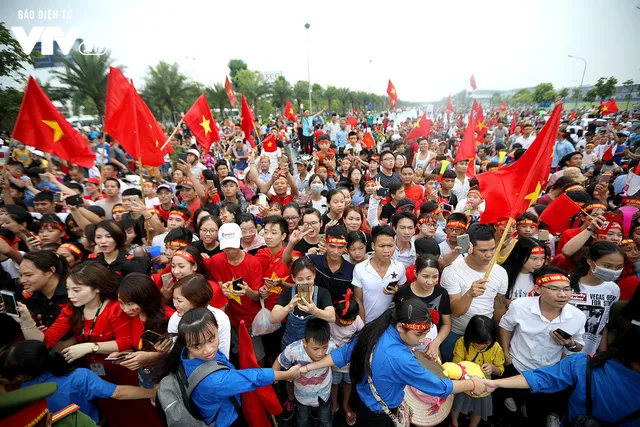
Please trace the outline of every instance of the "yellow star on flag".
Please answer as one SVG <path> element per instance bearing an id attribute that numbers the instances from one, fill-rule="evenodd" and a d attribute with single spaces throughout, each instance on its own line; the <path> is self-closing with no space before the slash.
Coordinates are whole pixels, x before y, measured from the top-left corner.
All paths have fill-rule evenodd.
<path id="1" fill-rule="evenodd" d="M 64 133 L 61 128 L 58 122 L 54 120 L 42 120 L 43 124 L 44 123 L 51 128 L 54 132 L 53 137 L 53 141 L 54 143 L 59 141 L 64 135 Z"/>
<path id="2" fill-rule="evenodd" d="M 292 108 L 289 109 L 289 114 L 293 114 L 294 112 Z"/>
<path id="3" fill-rule="evenodd" d="M 271 148 L 273 144 L 270 140 L 267 144 L 268 147 Z"/>
<path id="4" fill-rule="evenodd" d="M 392 94 L 395 94 L 396 92 L 395 88 L 392 88 L 391 91 Z"/>
<path id="5" fill-rule="evenodd" d="M 480 121 L 479 123 L 478 121 L 477 128 L 481 130 L 481 129 L 486 128 L 486 126 L 484 122 L 485 121 Z"/>
<path id="6" fill-rule="evenodd" d="M 603 105 L 602 110 L 603 112 L 608 111 L 608 107 L 605 105 Z"/>
<path id="7" fill-rule="evenodd" d="M 274 281 L 281 279 L 284 283 L 289 276 L 288 275 L 284 277 L 280 278 L 279 278 L 275 272 L 272 272 L 270 279 Z"/>
<path id="8" fill-rule="evenodd" d="M 207 120 L 203 114 L 202 119 L 202 123 L 201 121 L 200 125 L 203 129 L 205 133 L 205 136 L 209 133 L 211 132 L 210 120 Z"/>
<path id="9" fill-rule="evenodd" d="M 157 139 L 155 142 L 155 147 L 157 148 L 159 145 L 159 143 Z"/>
<path id="10" fill-rule="evenodd" d="M 415 127 L 419 128 L 420 126 L 420 121 L 418 121 L 415 125 Z"/>
<path id="11" fill-rule="evenodd" d="M 530 202 L 529 207 L 534 204 L 534 203 L 537 199 L 541 191 L 541 182 L 539 181 L 538 180 L 535 190 L 527 195 L 524 200 L 530 200 Z"/>

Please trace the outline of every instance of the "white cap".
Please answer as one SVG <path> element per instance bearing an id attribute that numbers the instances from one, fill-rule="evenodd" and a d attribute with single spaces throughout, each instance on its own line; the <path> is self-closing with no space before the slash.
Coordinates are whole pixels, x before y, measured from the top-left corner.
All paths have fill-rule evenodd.
<path id="1" fill-rule="evenodd" d="M 195 155 L 199 160 L 200 156 L 200 153 L 195 149 L 189 149 L 187 152 L 187 154 L 191 154 Z"/>
<path id="2" fill-rule="evenodd" d="M 32 151 L 32 153 L 40 157 L 45 157 L 45 154 L 40 150 L 36 149 Z"/>
<path id="3" fill-rule="evenodd" d="M 221 185 L 223 185 L 228 182 L 232 182 L 236 184 L 237 185 L 239 185 L 238 179 L 236 177 L 229 175 L 222 180 Z"/>
<path id="4" fill-rule="evenodd" d="M 223 250 L 227 248 L 235 248 L 239 249 L 241 240 L 242 234 L 241 230 L 238 224 L 234 223 L 224 223 L 220 228 L 218 234 L 218 238 L 220 242 L 220 249 Z"/>

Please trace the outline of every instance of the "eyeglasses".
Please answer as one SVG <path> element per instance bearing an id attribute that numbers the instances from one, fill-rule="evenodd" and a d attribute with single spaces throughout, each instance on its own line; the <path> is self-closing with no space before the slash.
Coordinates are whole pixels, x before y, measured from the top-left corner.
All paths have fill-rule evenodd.
<path id="1" fill-rule="evenodd" d="M 306 222 L 302 224 L 305 226 L 315 227 L 321 223 L 318 221 L 313 221 L 311 222 Z"/>
<path id="2" fill-rule="evenodd" d="M 562 288 L 554 286 L 541 286 L 539 287 L 547 289 L 553 292 L 559 293 L 563 292 L 569 294 L 573 293 L 573 289 L 570 287 L 564 287 Z"/>
<path id="3" fill-rule="evenodd" d="M 218 232 L 218 229 L 200 229 L 200 234 L 205 235 L 209 234 L 213 235 L 213 234 Z"/>
<path id="4" fill-rule="evenodd" d="M 284 217 L 284 218 L 287 222 L 294 221 L 299 221 L 300 217 L 298 216 L 293 216 L 289 217 Z"/>

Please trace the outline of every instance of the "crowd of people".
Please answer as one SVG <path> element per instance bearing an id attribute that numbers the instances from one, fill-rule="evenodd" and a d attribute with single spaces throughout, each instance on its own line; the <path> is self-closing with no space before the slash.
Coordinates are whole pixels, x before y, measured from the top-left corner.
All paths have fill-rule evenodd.
<path id="1" fill-rule="evenodd" d="M 6 137 L 9 153 L 0 176 L 0 282 L 1 286 L 0 411 L 5 397 L 33 390 L 46 399 L 49 414 L 71 409 L 84 425 L 134 426 L 177 425 L 186 413 L 208 425 L 251 426 L 241 406 L 242 395 L 273 384 L 283 409 L 278 425 L 314 425 L 409 426 L 406 393 L 417 390 L 437 402 L 434 411 L 453 400 L 442 425 L 577 425 L 589 416 L 609 425 L 631 426 L 640 424 L 640 179 L 634 174 L 640 158 L 640 126 L 637 113 L 593 114 L 594 119 L 584 128 L 575 113 L 566 112 L 560 125 L 547 186 L 521 217 L 488 225 L 480 222 L 486 203 L 475 175 L 515 163 L 535 140 L 546 120 L 537 110 L 487 111 L 485 132 L 478 128 L 476 159 L 455 161 L 466 124 L 464 114 L 437 117 L 428 136 L 407 139 L 418 117 L 400 120 L 395 111 L 354 113 L 348 120 L 335 113 L 303 111 L 297 123 L 280 118 L 257 124 L 256 147 L 249 143 L 239 124 L 224 121 L 219 140 L 205 152 L 186 127 L 180 127 L 170 141 L 175 151 L 161 168 L 139 167 L 113 138 L 92 127 L 84 133 L 97 158 L 93 169 L 80 168 Z M 539 220 L 564 195 L 581 207 L 559 230 Z M 428 363 L 476 364 L 483 373 L 450 379 L 435 373 Z M 169 377 L 192 381 L 183 406 L 162 398 Z M 259 369 L 238 369 L 247 349 L 239 343 L 246 325 Z M 266 139 L 276 142 L 275 150 L 259 142 Z M 37 422 L 51 420 L 41 412 Z"/>

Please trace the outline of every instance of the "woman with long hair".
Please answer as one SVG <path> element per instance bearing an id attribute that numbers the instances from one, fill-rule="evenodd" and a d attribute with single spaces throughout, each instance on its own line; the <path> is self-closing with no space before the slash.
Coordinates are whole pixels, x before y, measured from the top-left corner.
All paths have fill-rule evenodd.
<path id="1" fill-rule="evenodd" d="M 351 197 L 351 204 L 357 206 L 364 202 L 365 192 L 365 184 L 364 177 L 360 168 L 356 166 L 352 166 L 349 170 L 348 175 L 348 181 L 351 185 L 352 196 Z"/>
<path id="2" fill-rule="evenodd" d="M 223 427 L 233 426 L 238 427 L 247 425 L 242 414 L 237 412 L 235 407 L 239 407 L 240 394 L 252 391 L 260 387 L 270 385 L 275 381 L 288 381 L 299 377 L 299 366 L 294 366 L 287 371 L 275 371 L 271 369 L 252 369 L 236 370 L 219 348 L 219 333 L 217 319 L 207 308 L 195 308 L 184 313 L 178 325 L 176 342 L 166 360 L 165 373 L 176 376 L 181 372 L 188 378 L 202 365 L 211 362 L 222 365 L 220 369 L 208 375 L 200 382 L 191 395 L 192 404 L 197 410 L 202 420 L 208 425 L 215 421 L 216 426 Z M 172 420 L 170 408 L 175 402 L 159 402 L 168 419 L 179 423 L 179 420 Z M 159 387 L 162 391 L 163 382 Z"/>
<path id="3" fill-rule="evenodd" d="M 66 229 L 64 223 L 54 214 L 47 214 L 42 216 L 39 226 L 38 237 L 42 245 L 54 243 L 60 245 L 63 241 L 69 237 L 66 233 Z"/>
<path id="4" fill-rule="evenodd" d="M 338 225 L 344 225 L 343 220 L 343 216 L 346 206 L 346 199 L 343 193 L 338 189 L 334 190 L 329 190 L 326 197 L 327 199 L 328 208 L 327 212 L 322 215 L 322 222 L 321 229 L 323 233 L 328 223 L 336 220 Z"/>
<path id="5" fill-rule="evenodd" d="M 352 340 L 319 361 L 303 366 L 299 372 L 305 373 L 311 370 L 334 366 L 341 367 L 350 362 L 350 375 L 364 404 L 362 411 L 357 417 L 368 427 L 380 426 L 391 427 L 396 425 L 392 419 L 404 397 L 404 390 L 407 385 L 411 386 L 430 396 L 445 398 L 450 394 L 470 391 L 479 395 L 485 392 L 484 383 L 478 378 L 474 377 L 464 380 L 440 379 L 423 367 L 412 352 L 411 348 L 420 344 L 431 328 L 431 318 L 429 309 L 423 301 L 413 298 L 406 298 L 386 311 L 379 317 L 365 326 L 363 330 Z M 381 401 L 388 409 L 384 411 Z M 388 415 L 381 416 L 382 411 Z"/>
<path id="6" fill-rule="evenodd" d="M 220 252 L 220 248 L 218 238 L 218 231 L 222 223 L 219 217 L 213 215 L 209 215 L 198 220 L 197 227 L 197 233 L 199 237 L 199 241 L 193 242 L 193 246 L 203 255 L 210 257 Z"/>
<path id="7" fill-rule="evenodd" d="M 546 249 L 544 243 L 532 237 L 519 238 L 502 267 L 506 270 L 508 277 L 508 286 L 506 296 L 508 303 L 517 298 L 530 296 L 534 296 L 534 282 L 532 273 L 540 268 L 545 264 L 546 256 Z"/>
<path id="8" fill-rule="evenodd" d="M 128 254 L 125 248 L 126 242 L 126 232 L 119 223 L 114 220 L 104 220 L 96 224 L 93 237 L 93 242 L 100 253 L 90 254 L 87 258 L 87 262 L 96 262 L 104 266 L 115 275 L 122 277 L 132 272 L 137 272 L 145 274 L 150 274 L 151 270 L 151 264 L 147 258 L 133 256 Z"/>

